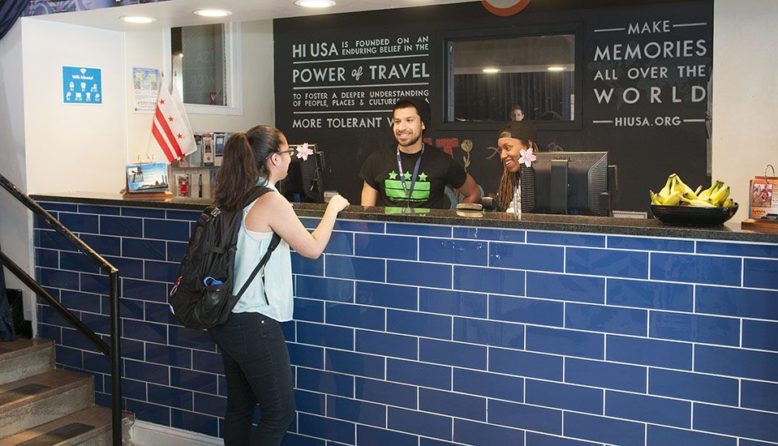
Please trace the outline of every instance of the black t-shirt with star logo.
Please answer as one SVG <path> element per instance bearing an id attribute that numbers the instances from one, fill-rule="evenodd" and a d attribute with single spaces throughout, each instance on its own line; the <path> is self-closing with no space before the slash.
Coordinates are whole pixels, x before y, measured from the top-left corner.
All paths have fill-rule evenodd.
<path id="1" fill-rule="evenodd" d="M 460 188 L 466 180 L 466 173 L 463 167 L 442 151 L 434 147 L 425 146 L 425 151 L 410 155 L 400 152 L 402 166 L 402 170 L 405 181 L 402 180 L 396 156 L 396 148 L 378 150 L 370 155 L 361 167 L 360 176 L 368 184 L 380 192 L 376 205 L 387 207 L 414 207 L 446 209 L 450 207 L 449 202 L 444 193 L 445 185 L 450 185 L 455 189 Z M 418 175 L 411 194 L 412 175 L 419 156 L 421 156 Z"/>

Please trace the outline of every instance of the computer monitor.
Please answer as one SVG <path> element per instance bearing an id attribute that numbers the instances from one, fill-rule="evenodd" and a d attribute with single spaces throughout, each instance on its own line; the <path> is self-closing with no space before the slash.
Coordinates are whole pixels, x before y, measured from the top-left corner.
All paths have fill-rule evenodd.
<path id="1" fill-rule="evenodd" d="M 536 154 L 537 158 L 530 167 L 521 166 L 520 176 L 521 180 L 522 212 L 533 213 L 574 214 L 607 216 L 611 214 L 611 191 L 609 191 L 609 169 L 606 152 L 549 152 Z M 611 187 L 615 187 L 615 167 L 611 174 Z"/>
<path id="2" fill-rule="evenodd" d="M 308 148 L 313 150 L 313 154 L 309 155 L 306 161 L 293 155 L 288 171 L 286 179 L 281 182 L 279 190 L 290 202 L 307 202 L 320 203 L 324 202 L 325 169 L 324 153 L 318 150 L 317 144 L 308 144 Z M 297 144 L 289 144 L 289 149 L 295 149 L 303 145 Z"/>

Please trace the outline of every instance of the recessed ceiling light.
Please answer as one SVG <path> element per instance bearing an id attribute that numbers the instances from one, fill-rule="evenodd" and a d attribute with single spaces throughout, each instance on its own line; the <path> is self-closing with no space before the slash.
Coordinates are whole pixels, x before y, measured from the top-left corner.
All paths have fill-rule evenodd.
<path id="1" fill-rule="evenodd" d="M 550 66 L 546 69 L 549 71 L 554 72 L 560 72 L 565 70 L 565 67 L 561 66 Z"/>
<path id="2" fill-rule="evenodd" d="M 325 8 L 333 6 L 337 3 L 332 0 L 295 0 L 295 4 L 302 7 L 311 8 Z"/>
<path id="3" fill-rule="evenodd" d="M 221 9 L 200 9 L 192 12 L 195 14 L 203 17 L 216 18 L 224 17 L 228 16 L 232 14 L 232 12 L 227 10 Z"/>
<path id="4" fill-rule="evenodd" d="M 499 73 L 501 70 L 499 68 L 493 67 L 486 67 L 482 69 L 482 72 L 488 74 L 492 74 Z"/>
<path id="5" fill-rule="evenodd" d="M 138 24 L 148 24 L 157 20 L 151 17 L 141 16 L 124 16 L 120 19 L 127 23 Z"/>

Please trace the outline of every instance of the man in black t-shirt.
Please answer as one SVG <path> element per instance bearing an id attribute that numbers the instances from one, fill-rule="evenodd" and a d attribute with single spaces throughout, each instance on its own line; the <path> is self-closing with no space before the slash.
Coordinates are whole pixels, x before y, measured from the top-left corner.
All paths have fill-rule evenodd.
<path id="1" fill-rule="evenodd" d="M 362 166 L 359 176 L 364 180 L 361 196 L 362 207 L 377 206 L 389 206 L 435 208 L 449 208 L 449 203 L 444 191 L 446 185 L 450 185 L 460 194 L 465 195 L 464 202 L 473 203 L 480 200 L 479 188 L 471 176 L 455 161 L 437 148 L 424 145 L 422 141 L 422 134 L 429 120 L 428 105 L 423 101 L 404 97 L 396 103 L 393 110 L 393 132 L 397 143 L 396 147 L 379 150 L 371 154 Z"/>

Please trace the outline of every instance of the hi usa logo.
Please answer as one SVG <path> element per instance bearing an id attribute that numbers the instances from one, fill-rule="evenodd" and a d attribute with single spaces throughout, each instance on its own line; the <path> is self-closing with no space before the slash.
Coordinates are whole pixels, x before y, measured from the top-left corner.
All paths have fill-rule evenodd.
<path id="1" fill-rule="evenodd" d="M 488 11 L 495 15 L 505 17 L 514 15 L 520 12 L 528 6 L 531 0 L 482 0 L 481 3 Z"/>

